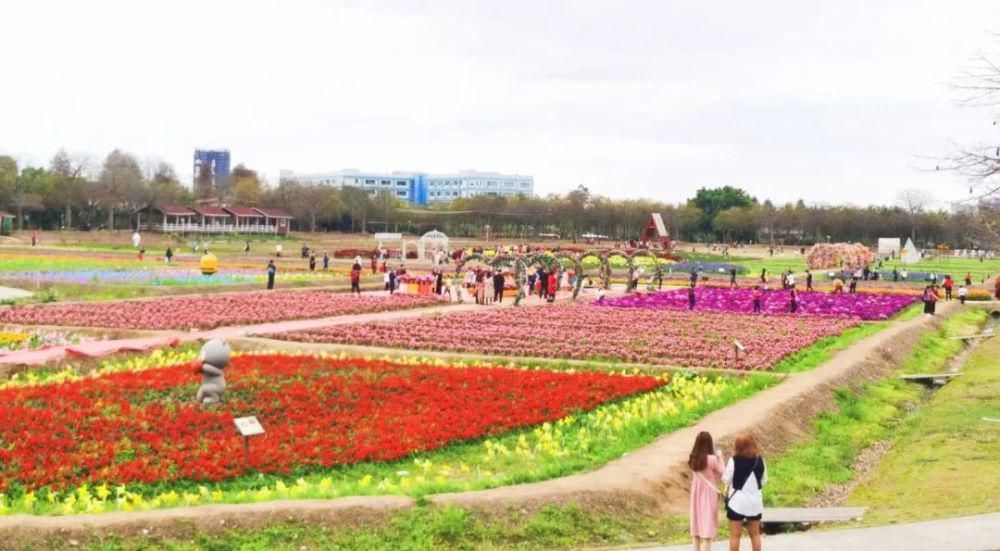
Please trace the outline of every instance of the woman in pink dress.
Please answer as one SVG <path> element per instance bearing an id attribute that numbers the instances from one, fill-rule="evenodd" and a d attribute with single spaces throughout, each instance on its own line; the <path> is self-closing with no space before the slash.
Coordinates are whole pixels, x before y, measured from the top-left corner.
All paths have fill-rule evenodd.
<path id="1" fill-rule="evenodd" d="M 714 447 L 711 435 L 703 431 L 697 435 L 688 463 L 692 471 L 690 511 L 690 527 L 695 551 L 706 551 L 711 549 L 711 545 L 718 532 L 719 500 L 720 496 L 719 481 L 724 471 L 724 464 Z"/>

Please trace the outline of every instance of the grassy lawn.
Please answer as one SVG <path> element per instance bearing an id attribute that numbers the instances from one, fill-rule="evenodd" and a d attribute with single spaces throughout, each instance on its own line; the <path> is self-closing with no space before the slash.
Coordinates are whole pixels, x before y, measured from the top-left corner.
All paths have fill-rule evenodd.
<path id="1" fill-rule="evenodd" d="M 928 405 L 902 422 L 895 432 L 893 448 L 877 467 L 869 481 L 855 489 L 849 499 L 849 504 L 870 506 L 864 522 L 868 524 L 883 524 L 1000 511 L 1000 459 L 1000 423 L 983 421 L 983 417 L 1000 418 L 1000 374 L 995 360 L 1000 351 L 1000 340 L 991 339 L 984 342 L 970 356 L 962 369 L 962 375 L 936 392 Z"/>
<path id="2" fill-rule="evenodd" d="M 932 397 L 931 392 L 918 385 L 890 377 L 865 387 L 861 392 L 837 391 L 837 410 L 823 413 L 814 421 L 812 438 L 794 446 L 769 463 L 769 485 L 765 493 L 765 501 L 771 506 L 802 506 L 830 485 L 849 482 L 856 477 L 851 465 L 860 451 L 881 440 L 897 440 L 897 448 L 908 427 L 918 426 L 932 408 L 955 383 L 943 389 L 917 417 L 910 413 Z M 953 316 L 943 324 L 940 330 L 926 334 L 901 367 L 904 372 L 940 372 L 952 357 L 964 347 L 961 340 L 950 340 L 948 336 L 975 332 L 987 318 L 984 311 L 971 309 Z M 852 503 L 871 505 L 882 502 L 880 498 L 866 496 L 862 498 L 852 498 Z M 985 348 L 976 352 L 974 358 L 992 353 Z M 928 492 L 924 485 L 918 484 L 914 492 Z M 875 480 L 880 479 L 882 474 L 875 474 Z M 866 520 L 879 517 L 867 516 Z"/>
<path id="3" fill-rule="evenodd" d="M 440 508 L 419 507 L 414 510 L 398 514 L 379 526 L 338 530 L 324 525 L 286 521 L 255 530 L 232 530 L 219 534 L 207 534 L 194 529 L 176 530 L 169 537 L 160 533 L 140 538 L 92 537 L 77 546 L 62 538 L 17 547 L 27 549 L 85 549 L 106 551 L 159 550 L 169 551 L 224 550 L 253 551 L 335 549 L 349 551 L 452 549 L 520 549 L 529 550 L 540 549 L 620 546 L 669 541 L 687 541 L 688 521 L 680 517 L 654 517 L 590 514 L 573 507 L 547 507 L 534 514 L 512 512 L 502 520 L 485 519 L 472 512 L 454 507 Z"/>

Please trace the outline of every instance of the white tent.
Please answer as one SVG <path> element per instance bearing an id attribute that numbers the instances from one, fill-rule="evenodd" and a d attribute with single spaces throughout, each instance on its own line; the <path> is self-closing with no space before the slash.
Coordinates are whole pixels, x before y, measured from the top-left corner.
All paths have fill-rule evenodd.
<path id="1" fill-rule="evenodd" d="M 878 249 L 877 253 L 880 258 L 894 258 L 899 256 L 901 251 L 901 240 L 898 238 L 878 238 Z"/>
<path id="2" fill-rule="evenodd" d="M 908 239 L 905 246 L 903 248 L 900 253 L 900 258 L 904 264 L 914 264 L 920 261 L 920 253 L 913 243 L 912 239 Z"/>

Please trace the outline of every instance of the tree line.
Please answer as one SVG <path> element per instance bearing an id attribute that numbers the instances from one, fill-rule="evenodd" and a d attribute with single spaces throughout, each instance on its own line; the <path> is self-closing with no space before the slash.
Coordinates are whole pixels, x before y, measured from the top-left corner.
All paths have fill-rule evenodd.
<path id="1" fill-rule="evenodd" d="M 871 244 L 879 237 L 914 237 L 919 246 L 948 245 L 955 248 L 983 247 L 982 222 L 974 210 L 951 213 L 927 208 L 929 202 L 917 192 L 903 190 L 896 206 L 807 205 L 803 200 L 779 205 L 767 199 L 761 201 L 736 187 L 702 188 L 688 201 L 676 204 L 643 199 L 613 199 L 592 193 L 582 185 L 562 195 L 534 196 L 476 196 L 423 207 L 412 206 L 387 193 L 372 196 L 362 188 L 307 185 L 287 180 L 271 186 L 254 171 L 240 163 L 224 181 L 215 181 L 208 167 L 202 167 L 192 186 L 182 185 L 173 166 L 158 160 L 142 160 L 117 148 L 98 163 L 87 156 L 58 151 L 46 166 L 19 166 L 14 158 L 0 155 L 0 207 L 17 215 L 17 229 L 128 229 L 135 226 L 135 212 L 147 205 L 181 204 L 192 205 L 199 199 L 218 199 L 221 203 L 282 208 L 296 217 L 293 228 L 304 231 L 372 232 L 389 231 L 420 233 L 437 228 L 452 236 L 492 236 L 508 240 L 533 240 L 541 234 L 555 234 L 573 241 L 593 233 L 618 242 L 640 238 L 651 212 L 661 213 L 673 240 L 804 245 L 826 241 L 858 241 Z"/>

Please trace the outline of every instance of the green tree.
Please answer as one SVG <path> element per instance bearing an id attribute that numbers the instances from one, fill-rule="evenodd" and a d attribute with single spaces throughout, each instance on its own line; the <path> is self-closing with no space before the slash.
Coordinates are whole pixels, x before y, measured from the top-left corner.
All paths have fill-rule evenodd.
<path id="1" fill-rule="evenodd" d="M 713 222 L 718 213 L 724 210 L 735 207 L 742 208 L 747 208 L 756 203 L 756 199 L 751 196 L 744 190 L 730 186 L 725 186 L 720 188 L 702 188 L 698 189 L 694 198 L 689 201 L 689 205 L 696 207 L 701 210 L 702 215 L 699 224 L 700 231 L 707 235 L 713 234 Z"/>

